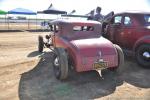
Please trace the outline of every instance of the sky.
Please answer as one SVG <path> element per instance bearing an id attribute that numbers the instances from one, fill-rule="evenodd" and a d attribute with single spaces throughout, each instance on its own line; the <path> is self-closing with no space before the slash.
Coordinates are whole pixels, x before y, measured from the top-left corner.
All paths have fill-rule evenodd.
<path id="1" fill-rule="evenodd" d="M 104 14 L 104 15 L 110 12 L 111 11 L 118 12 L 132 10 L 149 11 L 150 13 L 150 0 L 0 0 L 0 9 L 3 10 L 8 11 L 19 7 L 24 8 L 31 9 L 29 10 L 35 11 L 39 11 L 47 9 L 51 3 L 52 3 L 54 7 L 59 9 L 67 11 L 68 13 L 75 9 L 76 10 L 76 14 L 86 14 L 91 11 L 91 10 L 97 8 L 95 7 L 100 6 L 102 9 L 102 14 Z"/>

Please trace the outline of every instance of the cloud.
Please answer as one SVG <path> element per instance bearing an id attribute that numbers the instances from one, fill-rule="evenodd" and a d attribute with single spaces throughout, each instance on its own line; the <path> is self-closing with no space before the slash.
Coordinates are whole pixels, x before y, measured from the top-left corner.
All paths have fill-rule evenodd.
<path id="1" fill-rule="evenodd" d="M 135 0 L 137 1 L 133 0 L 101 0 L 100 4 L 103 10 L 101 11 L 106 14 L 110 12 L 111 11 L 119 12 L 133 10 L 148 11 L 150 11 L 150 7 L 147 2 L 147 0 Z"/>
<path id="2" fill-rule="evenodd" d="M 51 0 L 54 6 L 63 10 L 68 10 L 66 11 L 70 12 L 74 9 L 75 9 L 77 14 L 85 14 L 89 12 L 91 11 L 89 10 L 95 9 L 97 7 L 97 3 L 101 0 Z"/>
<path id="3" fill-rule="evenodd" d="M 150 0 L 117 0 L 0 0 L 0 9 L 8 11 L 9 10 L 20 7 L 22 8 L 26 8 L 34 11 L 38 11 L 43 10 L 48 8 L 51 3 L 53 3 L 53 6 L 57 8 L 63 10 L 67 10 L 65 11 L 70 12 L 74 9 L 76 10 L 76 14 L 85 14 L 96 8 L 98 6 L 102 7 L 102 14 L 106 14 L 110 12 L 111 11 L 119 12 L 129 10 L 137 10 L 150 11 Z"/>
<path id="4" fill-rule="evenodd" d="M 35 0 L 4 0 L 0 2 L 0 9 L 6 10 L 7 11 L 17 8 L 23 8 L 30 9 L 34 11 L 47 9 L 48 5 L 49 7 L 50 1 L 48 0 L 37 0 L 39 1 Z"/>

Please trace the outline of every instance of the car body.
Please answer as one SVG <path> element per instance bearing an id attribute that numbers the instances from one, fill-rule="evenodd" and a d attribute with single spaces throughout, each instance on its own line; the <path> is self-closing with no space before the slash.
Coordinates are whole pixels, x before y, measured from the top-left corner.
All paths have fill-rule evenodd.
<path id="1" fill-rule="evenodd" d="M 129 52 L 126 54 L 131 54 L 135 56 L 137 60 L 137 62 L 141 65 L 145 67 L 150 67 L 150 13 L 142 12 L 123 12 L 121 13 L 115 14 L 105 22 L 105 27 L 103 27 L 105 31 L 103 32 L 105 37 L 112 41 L 113 43 L 117 44 L 123 48 L 123 50 Z"/>
<path id="2" fill-rule="evenodd" d="M 124 59 L 123 56 L 121 49 L 117 46 L 113 45 L 114 44 L 107 39 L 101 36 L 101 25 L 99 22 L 93 21 L 72 20 L 71 20 L 56 20 L 50 22 L 54 29 L 54 34 L 49 36 L 51 40 L 51 45 L 53 49 L 54 55 L 55 53 L 53 62 L 54 70 L 57 79 L 64 79 L 67 77 L 69 68 L 71 66 L 78 72 L 107 69 L 112 68 L 116 69 L 123 64 Z M 117 48 L 119 48 L 120 50 L 119 52 Z"/>

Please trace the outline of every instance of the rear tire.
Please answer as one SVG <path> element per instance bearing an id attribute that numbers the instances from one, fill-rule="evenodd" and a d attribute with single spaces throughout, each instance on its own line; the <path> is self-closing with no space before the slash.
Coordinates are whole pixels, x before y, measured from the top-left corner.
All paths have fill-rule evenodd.
<path id="1" fill-rule="evenodd" d="M 44 45 L 43 38 L 44 37 L 40 36 L 38 38 L 38 50 L 40 53 L 43 52 Z"/>
<path id="2" fill-rule="evenodd" d="M 150 56 L 149 58 L 150 54 L 150 45 L 148 44 L 143 44 L 145 45 L 141 45 L 141 46 L 137 48 L 137 50 L 135 54 L 136 59 L 139 65 L 141 65 L 146 68 L 150 68 Z"/>
<path id="3" fill-rule="evenodd" d="M 58 48 L 56 49 L 55 50 L 55 51 L 53 63 L 54 73 L 56 78 L 60 80 L 63 80 L 67 78 L 68 76 L 68 59 L 66 51 L 62 48 Z"/>

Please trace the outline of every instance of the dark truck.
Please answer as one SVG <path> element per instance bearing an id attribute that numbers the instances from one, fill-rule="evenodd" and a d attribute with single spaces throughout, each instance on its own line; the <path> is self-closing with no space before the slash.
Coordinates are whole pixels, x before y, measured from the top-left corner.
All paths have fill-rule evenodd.
<path id="1" fill-rule="evenodd" d="M 122 49 L 123 47 L 123 51 L 128 54 L 132 54 L 136 59 L 138 63 L 144 67 L 150 68 L 150 13 L 140 12 L 121 12 L 123 13 L 114 14 L 114 16 L 113 13 L 108 14 L 113 16 L 107 16 L 107 17 L 103 22 L 103 33 L 104 37 L 105 37 L 114 43 L 119 45 Z"/>

